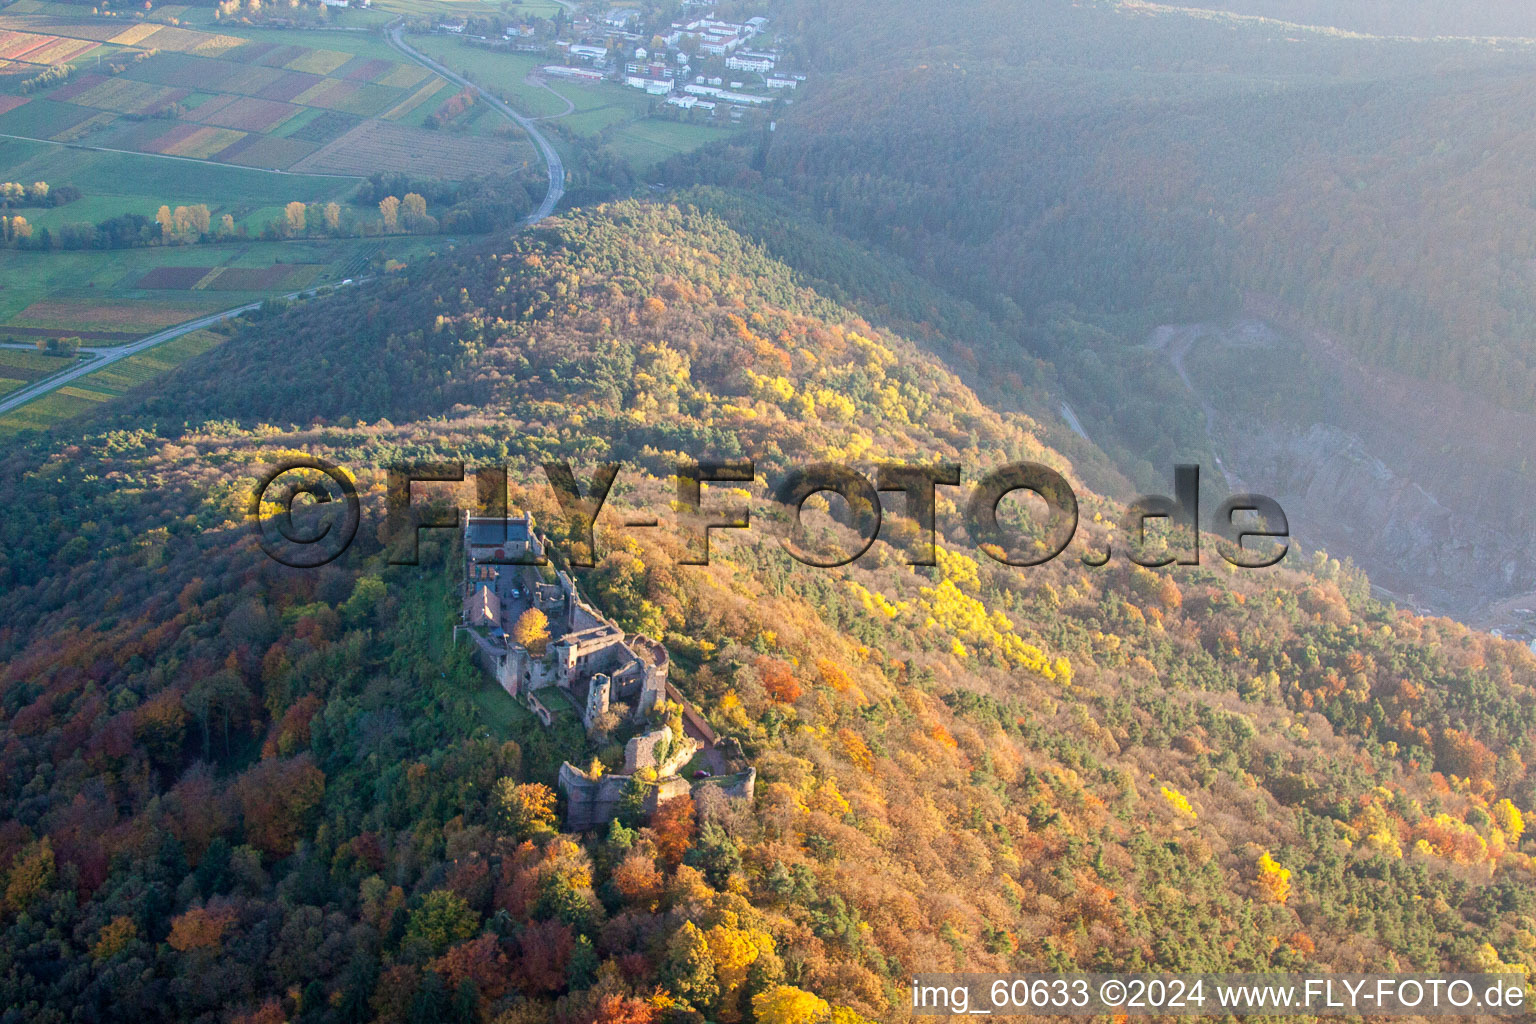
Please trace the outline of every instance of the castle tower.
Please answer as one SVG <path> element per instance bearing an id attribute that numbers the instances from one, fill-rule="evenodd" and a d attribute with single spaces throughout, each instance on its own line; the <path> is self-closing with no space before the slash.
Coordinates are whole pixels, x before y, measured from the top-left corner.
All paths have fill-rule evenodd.
<path id="1" fill-rule="evenodd" d="M 598 718 L 609 710 L 611 694 L 611 681 L 608 675 L 596 672 L 590 679 L 586 707 L 583 719 L 584 725 L 590 729 Z"/>

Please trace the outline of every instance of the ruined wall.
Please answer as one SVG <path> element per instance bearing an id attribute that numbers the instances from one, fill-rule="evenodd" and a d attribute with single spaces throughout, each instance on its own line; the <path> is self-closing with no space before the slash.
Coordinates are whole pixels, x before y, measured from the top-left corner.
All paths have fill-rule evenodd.
<path id="1" fill-rule="evenodd" d="M 582 831 L 605 825 L 615 817 L 618 805 L 625 793 L 629 783 L 629 777 L 609 775 L 596 780 L 591 779 L 566 761 L 559 771 L 558 786 L 567 799 L 565 822 L 568 831 Z"/>
<path id="2" fill-rule="evenodd" d="M 724 776 L 699 780 L 692 784 L 695 791 L 708 787 L 717 789 L 727 797 L 744 800 L 751 802 L 755 796 L 755 785 L 756 773 L 755 768 L 749 767 L 745 771 L 732 776 Z"/>
<path id="3" fill-rule="evenodd" d="M 624 773 L 631 774 L 648 767 L 655 768 L 659 762 L 657 754 L 663 742 L 670 740 L 672 735 L 668 727 L 662 726 L 654 730 L 634 736 L 625 744 L 625 754 Z"/>
<path id="4" fill-rule="evenodd" d="M 631 781 L 631 775 L 606 775 L 594 780 L 566 761 L 559 771 L 558 787 L 566 798 L 565 829 L 574 832 L 604 827 L 614 818 Z M 750 768 L 739 775 L 693 781 L 675 776 L 663 779 L 648 789 L 644 807 L 646 814 L 652 814 L 664 803 L 695 792 L 704 787 L 714 787 L 729 798 L 751 801 L 755 794 L 755 769 Z"/>

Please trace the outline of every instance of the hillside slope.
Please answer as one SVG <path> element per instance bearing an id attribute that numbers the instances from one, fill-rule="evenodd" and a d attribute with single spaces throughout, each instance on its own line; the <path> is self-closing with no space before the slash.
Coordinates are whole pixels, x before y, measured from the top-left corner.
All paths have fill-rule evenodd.
<path id="1" fill-rule="evenodd" d="M 1333 563 L 1240 573 L 1210 556 L 1202 568 L 1085 567 L 1077 555 L 1103 542 L 1119 509 L 1091 493 L 1025 414 L 992 411 L 935 360 L 822 296 L 714 215 L 665 203 L 625 203 L 568 214 L 534 231 L 307 304 L 260 323 L 74 434 L 40 437 L 0 466 L 0 762 L 3 790 L 0 997 L 6 1020 L 543 1021 L 754 1020 L 753 998 L 789 985 L 831 1002 L 838 1023 L 898 1018 L 910 972 L 943 969 L 1382 969 L 1536 967 L 1531 868 L 1522 812 L 1535 804 L 1536 659 L 1523 647 L 1372 602 L 1363 578 Z M 760 773 L 754 806 L 713 802 L 586 836 L 558 835 L 538 797 L 568 750 L 486 681 L 451 637 L 456 564 L 450 543 L 427 534 L 421 567 L 386 566 L 381 544 L 383 466 L 441 457 L 509 465 L 513 501 L 566 538 L 540 461 L 626 462 L 582 587 L 607 614 L 668 644 L 676 683 L 722 733 L 738 737 Z M 915 570 L 883 540 L 852 568 L 799 566 L 763 534 L 717 534 L 709 567 L 685 567 L 668 507 L 678 457 L 756 457 L 755 499 L 789 467 L 813 461 L 958 460 L 968 479 L 1013 459 L 1045 461 L 1075 481 L 1083 533 L 1064 558 L 1029 570 L 998 565 L 966 538 L 953 501 L 940 501 L 940 564 Z M 243 509 L 261 468 L 296 450 L 332 459 L 358 476 L 365 528 L 343 559 L 321 570 L 284 570 L 256 549 Z M 642 509 L 662 517 L 661 529 L 625 533 L 616 524 Z"/>
<path id="2" fill-rule="evenodd" d="M 1329 28 L 1218 16 L 1194 8 L 1217 5 L 1273 13 L 1278 4 L 1185 5 L 1045 0 L 1020 19 L 1015 5 L 977 1 L 954 11 L 883 0 L 838 4 L 796 2 L 802 53 L 823 70 L 770 132 L 669 165 L 668 180 L 767 191 L 812 220 L 898 256 L 929 283 L 970 299 L 993 320 L 1005 344 L 977 349 L 998 377 L 1048 361 L 1089 433 L 1144 488 L 1171 448 L 1187 457 L 1210 444 L 1236 475 L 1304 512 L 1319 528 L 1308 540 L 1351 556 L 1427 606 L 1468 618 L 1523 592 L 1536 563 L 1521 546 L 1533 450 L 1527 418 L 1536 396 L 1531 242 L 1536 220 L 1525 170 L 1536 158 L 1536 138 L 1517 117 L 1536 73 L 1536 42 L 1363 37 Z M 1219 331 L 1241 318 L 1262 319 L 1305 353 L 1259 365 L 1243 359 L 1210 360 L 1207 386 L 1192 396 L 1147 344 L 1159 327 L 1198 323 Z M 1410 23 L 1447 14 L 1443 5 L 1326 4 L 1341 16 Z M 1334 458 L 1305 437 L 1315 422 L 1340 431 L 1358 457 Z M 1201 404 L 1221 415 L 1206 438 Z M 1373 517 L 1361 526 L 1347 513 L 1365 505 Z M 1487 500 L 1466 503 L 1469 477 Z"/>

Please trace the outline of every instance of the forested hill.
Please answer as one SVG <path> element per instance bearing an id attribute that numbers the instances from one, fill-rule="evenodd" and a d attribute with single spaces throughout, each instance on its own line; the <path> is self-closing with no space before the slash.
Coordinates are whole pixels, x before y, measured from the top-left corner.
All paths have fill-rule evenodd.
<path id="1" fill-rule="evenodd" d="M 1536 157 L 1536 137 L 1508 115 L 1536 73 L 1536 42 L 1367 39 L 1281 24 L 1216 18 L 1178 5 L 1043 0 L 1021 18 L 1015 5 L 996 2 L 919 6 L 884 0 L 837 4 L 800 0 L 798 24 L 807 58 L 827 67 L 826 82 L 798 99 L 767 142 L 745 144 L 728 170 L 704 160 L 674 160 L 672 180 L 735 183 L 743 168 L 847 233 L 877 242 L 997 313 L 1043 319 L 1055 303 L 1123 329 L 1133 345 L 1148 322 L 1194 319 L 1240 309 L 1244 295 L 1261 294 L 1330 333 L 1368 364 L 1464 386 L 1492 401 L 1523 410 L 1536 398 L 1536 361 L 1524 339 L 1531 319 L 1530 246 L 1536 215 L 1522 172 Z"/>
<path id="2" fill-rule="evenodd" d="M 1262 573 L 1202 568 L 1086 567 L 1078 556 L 1118 510 L 1087 490 L 1026 414 L 995 412 L 909 341 L 861 321 L 710 213 L 663 203 L 628 203 L 567 214 L 531 232 L 313 301 L 261 322 L 75 433 L 40 436 L 6 457 L 0 482 L 0 873 L 0 1020 L 422 1022 L 836 1021 L 897 1018 L 912 971 L 947 969 L 1528 969 L 1536 965 L 1530 846 L 1535 660 L 1524 647 L 1374 603 L 1362 577 L 1326 560 Z M 449 542 L 427 536 L 422 567 L 387 567 L 379 545 L 384 464 L 437 457 L 509 464 L 513 497 L 564 538 L 539 461 L 626 461 L 613 503 L 662 516 L 658 531 L 601 530 L 600 563 L 580 583 L 610 616 L 666 641 L 676 683 L 722 734 L 738 737 L 760 774 L 753 806 L 703 801 L 589 836 L 560 835 L 547 796 L 565 748 L 501 695 L 451 642 L 456 565 Z M 1085 538 L 1048 567 L 1008 569 L 976 549 L 943 501 L 939 566 L 914 570 L 884 541 L 848 570 L 800 567 L 767 538 L 717 535 L 710 567 L 684 567 L 667 508 L 675 459 L 754 455 L 754 498 L 791 463 L 950 459 L 977 473 L 1018 458 L 1052 463 L 1077 482 Z M 243 510 L 260 470 L 293 451 L 323 456 L 356 472 L 365 501 L 359 542 L 322 570 L 283 570 L 256 549 Z"/>
<path id="3" fill-rule="evenodd" d="M 820 71 L 769 131 L 668 163 L 665 180 L 768 193 L 796 214 L 905 261 L 913 275 L 969 301 L 993 323 L 971 343 L 993 382 L 1046 365 L 1089 435 L 1141 489 L 1156 485 L 1167 459 L 1212 448 L 1237 477 L 1296 508 L 1309 541 L 1353 556 L 1385 586 L 1422 606 L 1507 627 L 1489 608 L 1524 608 L 1535 564 L 1525 547 L 1536 451 L 1536 350 L 1531 347 L 1536 215 L 1526 169 L 1536 161 L 1536 135 L 1508 112 L 1525 102 L 1536 73 L 1536 42 L 1373 36 L 1158 4 L 1041 0 L 1022 18 L 1013 4 L 916 5 L 880 0 L 827 4 L 797 0 L 791 7 L 802 56 Z M 1171 367 L 1161 326 L 1196 330 Z M 1242 320 L 1264 322 L 1259 345 L 1223 338 Z M 1348 3 L 1339 13 L 1382 13 L 1369 3 Z"/>

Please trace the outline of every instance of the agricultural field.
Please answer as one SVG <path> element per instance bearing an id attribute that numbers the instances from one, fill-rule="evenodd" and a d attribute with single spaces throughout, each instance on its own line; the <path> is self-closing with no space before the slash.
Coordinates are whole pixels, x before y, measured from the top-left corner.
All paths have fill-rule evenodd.
<path id="1" fill-rule="evenodd" d="M 273 175 L 235 166 L 168 160 L 138 154 L 90 151 L 25 140 L 0 138 L 0 180 L 73 184 L 85 194 L 82 199 L 59 207 L 22 209 L 34 229 L 56 229 L 67 223 L 93 223 L 128 212 L 151 217 L 160 205 L 207 205 L 215 220 L 228 213 L 237 224 L 258 235 L 285 203 L 296 200 L 306 202 L 343 201 L 356 185 L 352 180 L 298 175 Z"/>
<path id="2" fill-rule="evenodd" d="M 388 169 L 451 180 L 535 163 L 535 152 L 518 131 L 502 121 L 447 107 L 459 89 L 392 51 L 378 34 L 256 28 L 205 23 L 197 28 L 93 17 L 77 7 L 67 16 L 61 4 L 19 0 L 0 11 L 0 136 L 117 153 L 177 158 L 217 165 L 335 177 L 333 191 L 375 170 Z M 66 82 L 24 92 L 20 83 L 51 64 L 74 62 L 75 71 Z M 24 169 L 7 167 L 0 155 L 0 173 L 20 181 Z M 310 195 L 272 196 L 267 206 Z M 200 201 L 177 193 L 167 200 L 182 203 Z M 72 167 L 82 150 L 64 150 Z M 436 113 L 440 132 L 424 126 Z M 307 182 L 289 192 L 315 192 Z M 405 163 L 380 163 L 399 156 Z"/>
<path id="3" fill-rule="evenodd" d="M 407 126 L 385 122 L 366 122 L 294 165 L 296 170 L 308 173 L 361 174 L 384 167 L 414 175 L 441 177 L 440 168 L 445 164 L 477 167 L 482 170 L 505 172 L 538 169 L 538 157 L 522 138 L 492 137 L 439 133 L 430 152 L 420 148 L 416 131 Z"/>
<path id="4" fill-rule="evenodd" d="M 47 337 L 80 336 L 88 344 L 117 344 L 199 316 L 263 298 L 364 275 L 377 254 L 407 261 L 430 249 L 433 240 L 392 236 L 389 240 L 256 241 L 109 251 L 37 253 L 0 249 L 0 341 L 28 342 Z"/>
<path id="5" fill-rule="evenodd" d="M 46 355 L 40 352 L 0 346 L 0 397 L 16 389 L 66 368 L 73 363 L 74 358 Z"/>
<path id="6" fill-rule="evenodd" d="M 187 360 L 206 351 L 224 339 L 212 331 L 195 331 L 111 364 L 75 380 L 61 388 L 0 417 L 0 438 L 25 430 L 46 428 L 90 410 L 126 393 Z M 0 373 L 6 373 L 12 356 L 28 354 L 12 350 L 0 349 Z M 38 359 L 49 359 L 61 367 L 68 364 L 66 360 L 38 355 Z"/>

